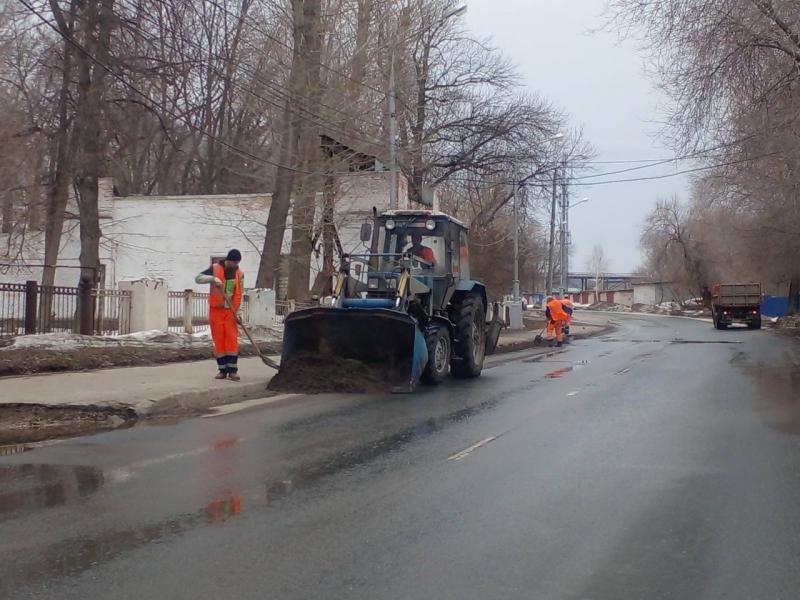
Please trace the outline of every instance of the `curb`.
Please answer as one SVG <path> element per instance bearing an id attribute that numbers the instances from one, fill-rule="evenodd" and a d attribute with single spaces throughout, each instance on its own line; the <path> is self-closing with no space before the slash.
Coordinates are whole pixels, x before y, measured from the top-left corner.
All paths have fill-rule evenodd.
<path id="1" fill-rule="evenodd" d="M 177 415 L 186 416 L 194 414 L 202 414 L 211 408 L 228 404 L 272 396 L 277 394 L 266 389 L 270 378 L 266 378 L 262 381 L 250 383 L 230 383 L 228 389 L 216 388 L 176 392 L 152 401 L 146 406 L 136 406 L 132 407 L 141 418 L 145 418 Z"/>

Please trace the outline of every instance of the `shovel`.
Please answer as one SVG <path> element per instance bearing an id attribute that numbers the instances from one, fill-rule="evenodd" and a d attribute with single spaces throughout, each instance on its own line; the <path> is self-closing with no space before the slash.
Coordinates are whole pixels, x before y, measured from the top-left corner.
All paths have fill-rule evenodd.
<path id="1" fill-rule="evenodd" d="M 269 358 L 262 353 L 261 350 L 252 337 L 249 331 L 241 321 L 238 315 L 229 302 L 227 296 L 223 295 L 225 305 L 233 314 L 238 326 L 242 329 L 251 344 L 255 349 L 262 362 L 267 366 L 277 370 L 279 369 L 279 365 L 274 361 Z"/>

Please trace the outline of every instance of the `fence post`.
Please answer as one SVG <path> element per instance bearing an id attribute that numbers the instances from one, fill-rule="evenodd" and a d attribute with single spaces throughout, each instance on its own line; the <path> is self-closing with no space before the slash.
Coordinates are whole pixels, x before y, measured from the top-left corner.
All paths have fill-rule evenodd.
<path id="1" fill-rule="evenodd" d="M 289 302 L 289 313 L 291 313 L 295 311 L 295 301 L 294 299 L 290 299 Z"/>
<path id="2" fill-rule="evenodd" d="M 185 289 L 184 294 L 183 322 L 185 334 L 193 334 L 193 311 L 194 291 L 191 289 Z"/>
<path id="3" fill-rule="evenodd" d="M 24 330 L 26 335 L 36 334 L 37 314 L 38 286 L 37 281 L 26 281 L 25 314 Z"/>
<path id="4" fill-rule="evenodd" d="M 93 335 L 94 329 L 92 287 L 91 283 L 82 279 L 79 281 L 78 290 L 78 317 L 79 333 L 83 335 Z"/>

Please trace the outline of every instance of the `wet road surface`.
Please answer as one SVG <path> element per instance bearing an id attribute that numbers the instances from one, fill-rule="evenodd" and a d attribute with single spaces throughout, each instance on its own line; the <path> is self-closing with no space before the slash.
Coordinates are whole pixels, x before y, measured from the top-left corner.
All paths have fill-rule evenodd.
<path id="1" fill-rule="evenodd" d="M 614 333 L 574 343 L 568 351 L 534 363 L 523 353 L 496 357 L 479 381 L 454 382 L 413 395 L 306 397 L 216 417 L 155 424 L 63 442 L 0 458 L 0 598 L 107 599 L 303 598 L 426 599 L 796 599 L 800 593 L 800 355 L 798 342 L 766 332 L 737 329 L 714 331 L 710 324 L 684 319 L 620 315 Z"/>

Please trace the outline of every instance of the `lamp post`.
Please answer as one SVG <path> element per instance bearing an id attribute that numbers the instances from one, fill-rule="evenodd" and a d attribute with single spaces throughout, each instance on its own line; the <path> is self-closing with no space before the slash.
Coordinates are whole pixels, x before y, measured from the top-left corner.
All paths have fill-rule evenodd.
<path id="1" fill-rule="evenodd" d="M 567 167 L 572 165 L 568 165 L 570 159 L 574 159 L 583 160 L 587 158 L 584 154 L 576 155 L 571 157 L 565 154 L 562 160 L 562 174 L 561 187 L 562 191 L 561 214 L 560 249 L 560 289 L 562 293 L 566 293 L 569 285 L 569 212 L 570 208 L 569 193 L 569 180 L 567 176 Z M 584 198 L 580 203 L 588 201 L 588 198 Z"/>

